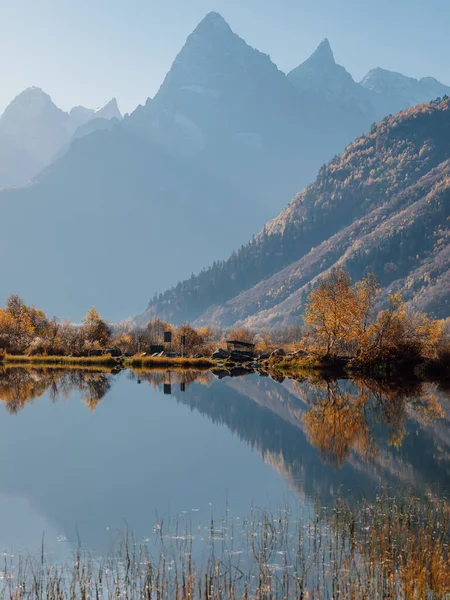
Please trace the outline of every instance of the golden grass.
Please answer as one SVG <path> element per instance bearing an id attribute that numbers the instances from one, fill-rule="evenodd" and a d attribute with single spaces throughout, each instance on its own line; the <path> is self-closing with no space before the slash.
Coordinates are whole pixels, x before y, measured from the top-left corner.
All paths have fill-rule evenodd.
<path id="1" fill-rule="evenodd" d="M 118 360 L 110 355 L 95 356 L 89 357 L 57 356 L 49 356 L 38 355 L 34 356 L 18 355 L 10 355 L 8 354 L 4 356 L 3 364 L 7 365 L 8 363 L 12 364 L 35 365 L 68 365 L 91 366 L 98 365 L 117 366 Z"/>
<path id="2" fill-rule="evenodd" d="M 92 372 L 110 374 L 114 371 L 116 364 L 112 365 L 98 364 L 81 364 L 73 363 L 69 364 L 65 363 L 26 363 L 15 361 L 8 363 L 0 363 L 0 373 L 11 372 L 14 370 L 24 369 L 27 371 L 33 371 L 41 373 L 50 372 L 62 372 L 75 371 Z"/>
<path id="3" fill-rule="evenodd" d="M 214 367 L 216 363 L 211 359 L 203 357 L 201 358 L 176 357 L 178 358 L 142 356 L 134 356 L 124 361 L 124 366 L 132 368 L 132 367 L 153 368 L 163 367 L 202 368 L 209 368 Z"/>

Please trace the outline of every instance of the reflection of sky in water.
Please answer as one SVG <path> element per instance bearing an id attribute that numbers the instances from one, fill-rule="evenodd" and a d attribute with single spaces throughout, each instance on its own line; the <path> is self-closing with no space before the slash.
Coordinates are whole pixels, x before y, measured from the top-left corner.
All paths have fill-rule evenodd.
<path id="1" fill-rule="evenodd" d="M 26 406 L 19 414 L 10 416 L 3 409 L 0 413 L 0 451 L 1 491 L 25 496 L 33 510 L 26 512 L 20 503 L 0 512 L 0 546 L 9 545 L 23 531 L 23 545 L 39 544 L 45 528 L 47 540 L 64 534 L 71 543 L 76 537 L 76 530 L 87 547 L 108 546 L 112 537 L 126 526 L 138 537 L 151 537 L 157 519 L 174 517 L 185 511 L 192 512 L 194 521 L 208 523 L 212 513 L 220 518 L 228 502 L 231 514 L 247 514 L 252 504 L 259 506 L 283 506 L 289 495 L 288 487 L 281 477 L 261 460 L 259 455 L 225 428 L 214 424 L 207 418 L 146 385 L 139 386 L 122 375 L 92 414 L 74 392 L 69 401 L 62 399 L 53 404 L 47 395 Z M 36 516 L 27 538 L 23 523 L 23 512 L 30 521 Z M 9 523 L 8 540 L 3 538 L 5 523 Z"/>
<path id="2" fill-rule="evenodd" d="M 42 541 L 44 541 L 45 551 L 49 556 L 56 556 L 60 559 L 70 555 L 70 550 L 64 534 L 55 525 L 48 516 L 41 512 L 33 503 L 33 499 L 18 495 L 0 493 L 0 532 L 0 550 L 7 553 L 37 554 L 41 550 Z"/>
<path id="3" fill-rule="evenodd" d="M 39 549 L 44 531 L 46 551 L 63 558 L 73 549 L 78 533 L 85 547 L 101 551 L 107 550 L 126 528 L 138 539 L 152 538 L 156 522 L 163 520 L 166 526 L 181 515 L 181 523 L 199 532 L 207 532 L 212 514 L 217 520 L 226 515 L 232 521 L 249 515 L 252 506 L 276 511 L 288 503 L 298 511 L 311 506 L 316 496 L 324 503 L 330 502 L 339 491 L 347 496 L 371 496 L 379 484 L 399 482 L 406 487 L 413 482 L 421 492 L 447 482 L 449 470 L 448 449 L 448 400 L 440 424 L 424 425 L 409 408 L 402 448 L 389 445 L 384 425 L 374 419 L 373 433 L 376 437 L 377 453 L 369 460 L 358 447 L 350 449 L 339 466 L 327 463 L 326 457 L 310 441 L 304 420 L 315 394 L 323 401 L 325 390 L 287 381 L 282 384 L 256 376 L 218 381 L 211 376 L 187 385 L 183 394 L 174 375 L 171 395 L 162 394 L 163 377 L 155 387 L 143 378 L 141 386 L 124 373 L 110 378 L 111 387 L 91 413 L 85 402 L 86 391 L 69 390 L 68 399 L 61 396 L 53 403 L 49 390 L 13 415 L 0 406 L 0 549 Z M 341 391 L 354 390 L 354 386 L 344 382 Z M 374 409 L 367 404 L 363 409 L 368 414 Z M 108 389 L 97 382 L 96 391 Z"/>

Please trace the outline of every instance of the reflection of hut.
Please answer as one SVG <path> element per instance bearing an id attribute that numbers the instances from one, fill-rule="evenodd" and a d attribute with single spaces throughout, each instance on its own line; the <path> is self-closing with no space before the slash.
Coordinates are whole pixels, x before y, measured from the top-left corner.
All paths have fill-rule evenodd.
<path id="1" fill-rule="evenodd" d="M 232 352 L 244 354 L 248 356 L 253 356 L 255 349 L 255 344 L 250 343 L 241 341 L 233 340 L 227 340 L 227 349 L 229 353 L 234 353 Z"/>

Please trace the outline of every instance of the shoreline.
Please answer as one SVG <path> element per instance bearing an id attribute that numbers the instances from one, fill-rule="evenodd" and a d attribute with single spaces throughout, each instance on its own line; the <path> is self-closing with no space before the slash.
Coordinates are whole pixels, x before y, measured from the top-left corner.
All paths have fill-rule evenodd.
<path id="1" fill-rule="evenodd" d="M 450 379 L 450 367 L 436 361 L 395 361 L 373 365 L 352 365 L 349 360 L 328 361 L 308 359 L 293 359 L 286 357 L 246 363 L 237 363 L 212 359 L 207 357 L 198 358 L 180 357 L 114 357 L 108 355 L 89 357 L 5 355 L 0 357 L 0 367 L 7 368 L 8 366 L 74 368 L 107 368 L 111 370 L 137 370 L 148 371 L 166 369 L 209 371 L 218 376 L 231 377 L 255 373 L 271 376 L 276 379 L 281 378 L 304 378 L 310 376 L 326 378 L 348 378 L 365 376 L 374 379 L 386 379 L 443 380 Z"/>

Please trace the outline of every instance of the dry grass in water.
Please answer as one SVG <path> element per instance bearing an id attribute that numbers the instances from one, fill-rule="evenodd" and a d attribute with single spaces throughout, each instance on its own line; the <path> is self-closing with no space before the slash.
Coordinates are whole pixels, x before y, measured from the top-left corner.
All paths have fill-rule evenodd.
<path id="1" fill-rule="evenodd" d="M 3 596 L 9 600 L 32 599 L 62 600 L 115 598 L 172 600 L 255 599 L 261 600 L 292 599 L 347 599 L 358 600 L 430 598 L 445 599 L 450 591 L 449 546 L 450 509 L 447 501 L 431 499 L 421 501 L 410 496 L 401 500 L 384 496 L 369 504 L 364 503 L 352 508 L 339 499 L 334 509 L 317 508 L 311 517 L 294 515 L 285 510 L 272 515 L 253 509 L 249 519 L 238 520 L 227 517 L 203 529 L 192 530 L 189 519 L 168 529 L 161 523 L 155 526 L 153 539 L 140 543 L 128 536 L 109 557 L 97 559 L 78 549 L 71 563 L 49 564 L 43 551 L 39 559 L 7 557 L 1 579 Z"/>

